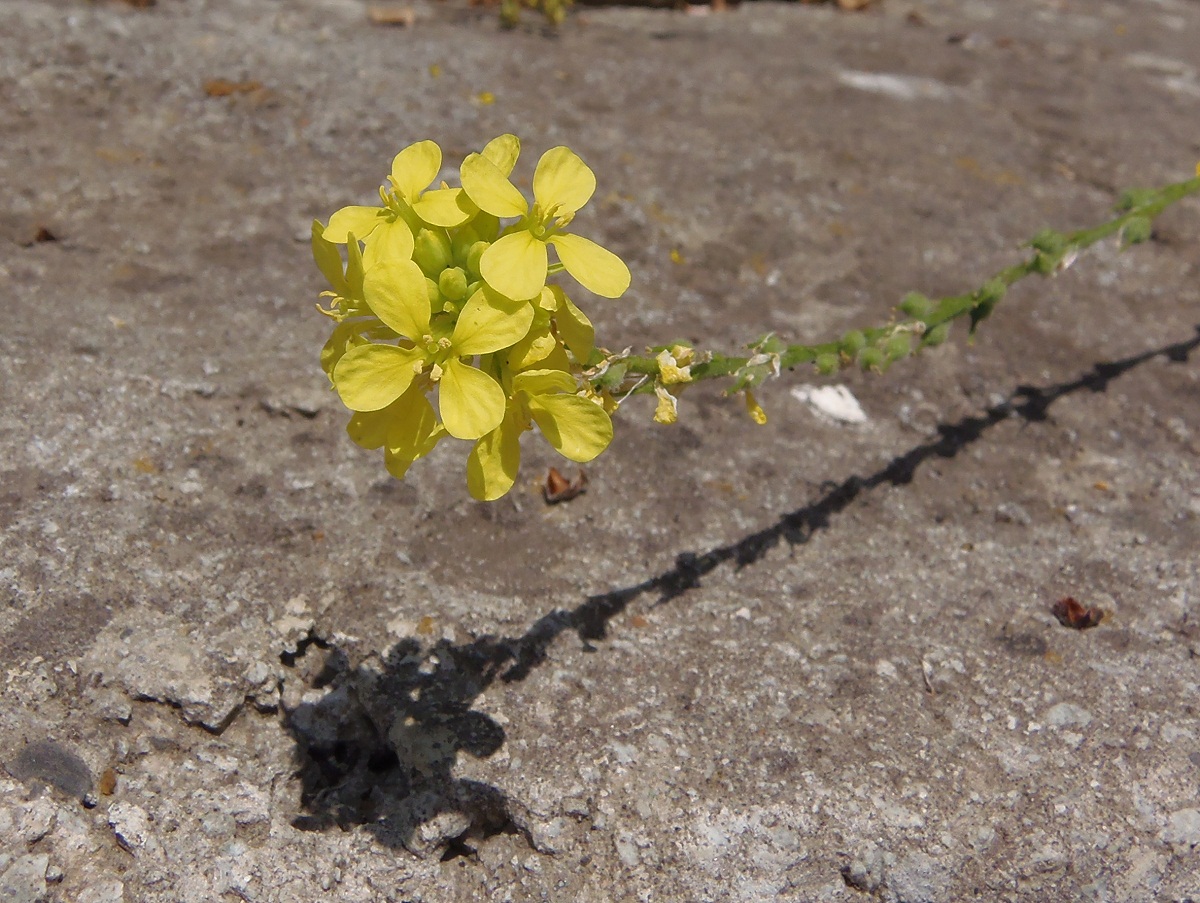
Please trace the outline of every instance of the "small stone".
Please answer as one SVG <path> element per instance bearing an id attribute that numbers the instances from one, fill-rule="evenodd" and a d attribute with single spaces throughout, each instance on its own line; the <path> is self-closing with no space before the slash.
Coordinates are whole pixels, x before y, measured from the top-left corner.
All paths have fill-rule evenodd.
<path id="1" fill-rule="evenodd" d="M 1029 526 L 1032 522 L 1032 518 L 1024 508 L 1014 502 L 1005 502 L 997 506 L 995 510 L 995 520 L 1000 523 L 1009 523 L 1021 526 Z"/>
<path id="2" fill-rule="evenodd" d="M 0 877 L 0 899 L 8 903 L 42 903 L 46 898 L 47 891 L 45 877 L 49 861 L 48 854 L 28 854 L 16 858 Z"/>
<path id="3" fill-rule="evenodd" d="M 76 898 L 76 903 L 122 903 L 125 899 L 123 882 L 117 879 L 101 880 L 82 890 Z"/>
<path id="4" fill-rule="evenodd" d="M 1167 828 L 1162 833 L 1163 840 L 1167 843 L 1192 848 L 1200 845 L 1200 809 L 1194 808 L 1185 808 L 1174 812 L 1169 816 Z"/>
<path id="5" fill-rule="evenodd" d="M 45 879 L 47 883 L 55 884 L 59 883 L 64 879 L 65 875 L 64 871 L 56 865 L 52 864 L 47 867 L 45 875 Z"/>
<path id="6" fill-rule="evenodd" d="M 21 812 L 20 825 L 17 833 L 26 844 L 32 844 L 44 839 L 53 829 L 57 820 L 57 814 L 54 805 L 44 796 L 27 803 Z"/>
<path id="7" fill-rule="evenodd" d="M 1062 702 L 1051 707 L 1045 714 L 1045 721 L 1049 726 L 1058 728 L 1069 727 L 1085 727 L 1094 719 L 1090 712 L 1072 703 Z"/>
<path id="8" fill-rule="evenodd" d="M 632 838 L 629 834 L 622 833 L 615 841 L 616 850 L 621 863 L 627 867 L 632 868 L 636 866 L 640 860 L 640 856 L 637 847 Z"/>
<path id="9" fill-rule="evenodd" d="M 142 808 L 134 804 L 122 801 L 114 803 L 109 809 L 107 819 L 119 844 L 131 852 L 155 842 L 149 826 L 149 816 Z"/>
<path id="10" fill-rule="evenodd" d="M 863 856 L 852 859 L 841 871 L 845 884 L 853 889 L 869 893 L 875 893 L 883 886 L 885 878 L 885 865 L 884 858 L 878 850 L 872 849 Z"/>

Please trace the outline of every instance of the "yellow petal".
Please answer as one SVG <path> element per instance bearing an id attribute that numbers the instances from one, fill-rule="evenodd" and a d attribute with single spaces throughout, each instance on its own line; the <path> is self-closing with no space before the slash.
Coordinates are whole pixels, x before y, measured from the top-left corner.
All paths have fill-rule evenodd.
<path id="1" fill-rule="evenodd" d="M 403 479 L 411 464 L 431 451 L 444 433 L 437 422 L 435 413 L 424 392 L 413 386 L 387 410 L 392 415 L 385 445 L 385 465 L 390 473 L 398 479 Z"/>
<path id="2" fill-rule="evenodd" d="M 491 140 L 483 149 L 482 156 L 493 162 L 505 177 L 509 176 L 516 164 L 520 151 L 520 141 L 515 135 L 505 134 Z"/>
<path id="3" fill-rule="evenodd" d="M 629 270 L 619 257 L 590 240 L 574 234 L 558 234 L 549 239 L 554 246 L 567 272 L 588 290 L 603 297 L 612 298 L 620 297 L 628 289 L 631 279 Z"/>
<path id="4" fill-rule="evenodd" d="M 350 320 L 341 322 L 335 326 L 320 355 L 322 368 L 331 379 L 334 368 L 343 355 L 351 348 L 366 342 L 360 335 L 361 323 Z"/>
<path id="5" fill-rule="evenodd" d="M 363 253 L 363 266 L 368 269 L 377 263 L 386 260 L 407 260 L 412 257 L 414 248 L 414 237 L 408 225 L 402 219 L 398 219 L 381 224 L 372 234 Z"/>
<path id="6" fill-rule="evenodd" d="M 528 301 L 514 301 L 485 286 L 477 291 L 465 304 L 460 314 L 451 337 L 451 343 L 455 354 L 464 355 L 485 354 L 511 346 L 525 337 L 529 331 L 534 315 L 533 307 Z"/>
<path id="7" fill-rule="evenodd" d="M 335 293 L 345 298 L 348 293 L 341 256 L 335 244 L 324 238 L 325 229 L 319 221 L 314 220 L 312 227 L 312 249 L 315 262 Z"/>
<path id="8" fill-rule="evenodd" d="M 545 243 L 537 239 L 528 230 L 521 230 L 501 237 L 487 248 L 480 261 L 480 269 L 483 280 L 498 292 L 511 298 L 521 300 L 531 299 L 539 295 L 545 284 L 547 274 L 548 260 Z"/>
<path id="9" fill-rule="evenodd" d="M 555 323 L 559 334 L 578 362 L 586 364 L 594 347 L 594 327 L 588 318 L 569 298 L 559 286 L 551 286 L 558 301 L 558 308 L 555 317 Z"/>
<path id="10" fill-rule="evenodd" d="M 470 494 L 479 501 L 492 501 L 504 496 L 513 487 L 519 470 L 520 456 L 519 438 L 522 431 L 511 416 L 506 416 L 500 427 L 478 440 L 468 458 L 467 465 L 467 481 Z"/>
<path id="11" fill-rule="evenodd" d="M 465 223 L 479 210 L 470 200 L 461 188 L 427 190 L 412 206 L 414 211 L 426 224 L 446 228 L 454 228 Z"/>
<path id="12" fill-rule="evenodd" d="M 398 334 L 417 341 L 430 332 L 430 301 L 425 276 L 413 261 L 389 259 L 376 264 L 367 271 L 364 277 L 364 293 L 366 302 L 379 319 Z"/>
<path id="13" fill-rule="evenodd" d="M 529 398 L 529 410 L 534 420 L 547 440 L 561 454 L 574 462 L 585 463 L 592 460 L 607 448 L 614 436 L 610 417 L 599 405 L 579 395 L 540 395 Z"/>
<path id="14" fill-rule="evenodd" d="M 677 399 L 661 386 L 657 386 L 655 390 L 658 401 L 653 419 L 656 423 L 667 425 L 677 423 L 678 416 Z"/>
<path id="15" fill-rule="evenodd" d="M 333 381 L 343 403 L 352 410 L 362 412 L 377 411 L 392 403 L 408 389 L 416 374 L 416 367 L 425 360 L 422 349 L 406 349 L 382 344 L 365 344 L 349 349 L 333 369 Z"/>
<path id="16" fill-rule="evenodd" d="M 383 446 L 392 421 L 391 412 L 393 406 L 389 404 L 387 408 L 377 411 L 354 413 L 347 424 L 347 432 L 352 440 L 362 448 L 372 450 Z"/>
<path id="17" fill-rule="evenodd" d="M 533 180 L 533 188 L 535 200 L 545 212 L 557 207 L 559 213 L 574 213 L 584 206 L 594 193 L 597 182 L 592 171 L 575 153 L 564 145 L 548 150 L 539 160 Z"/>
<path id="18" fill-rule="evenodd" d="M 414 202 L 436 177 L 441 167 L 442 154 L 439 146 L 434 141 L 426 140 L 412 144 L 398 153 L 392 161 L 391 179 L 396 190 L 410 203 Z"/>
<path id="19" fill-rule="evenodd" d="M 756 399 L 751 390 L 747 389 L 745 392 L 745 402 L 748 413 L 753 421 L 759 425 L 765 425 L 768 420 L 766 413 Z"/>
<path id="20" fill-rule="evenodd" d="M 519 371 L 539 365 L 543 368 L 550 365 L 540 363 L 559 349 L 558 342 L 550 332 L 548 325 L 541 327 L 535 323 L 528 335 L 510 348 L 506 358 L 506 364 L 511 371 Z"/>
<path id="21" fill-rule="evenodd" d="M 345 275 L 347 286 L 350 291 L 348 297 L 357 300 L 363 300 L 363 283 L 365 267 L 359 242 L 355 234 L 350 232 L 347 243 L 347 261 Z"/>
<path id="22" fill-rule="evenodd" d="M 461 183 L 470 200 L 482 210 L 498 217 L 522 217 L 528 210 L 528 203 L 518 189 L 508 180 L 507 175 L 495 162 L 479 154 L 470 154 L 464 161 L 460 170 Z"/>
<path id="23" fill-rule="evenodd" d="M 514 376 L 512 386 L 514 392 L 524 392 L 530 395 L 550 395 L 558 393 L 573 393 L 577 388 L 575 380 L 569 373 L 550 369 L 539 369 L 521 372 Z"/>
<path id="24" fill-rule="evenodd" d="M 380 207 L 348 206 L 340 209 L 332 215 L 324 233 L 325 239 L 338 244 L 346 244 L 349 232 L 363 240 L 379 225 L 387 221 L 387 211 Z"/>
<path id="25" fill-rule="evenodd" d="M 463 439 L 477 439 L 499 426 L 504 416 L 506 399 L 503 391 L 497 382 L 479 369 L 463 363 L 458 358 L 450 358 L 444 365 L 444 371 L 439 384 L 439 408 L 446 431 L 453 437 Z"/>

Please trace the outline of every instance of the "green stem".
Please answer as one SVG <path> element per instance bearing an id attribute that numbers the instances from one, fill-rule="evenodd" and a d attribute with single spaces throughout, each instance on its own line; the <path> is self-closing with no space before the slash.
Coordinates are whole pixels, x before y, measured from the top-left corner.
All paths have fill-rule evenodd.
<path id="1" fill-rule="evenodd" d="M 882 373 L 889 365 L 926 347 L 944 342 L 951 322 L 969 316 L 971 333 L 993 311 L 1011 285 L 1031 275 L 1050 276 L 1070 266 L 1080 252 L 1112 235 L 1121 234 L 1126 247 L 1150 238 L 1152 221 L 1169 207 L 1188 196 L 1200 192 L 1200 176 L 1157 189 L 1125 192 L 1117 206 L 1119 216 L 1094 227 L 1062 234 L 1048 229 L 1039 233 L 1027 244 L 1033 251 L 1024 262 L 1005 267 L 973 292 L 934 300 L 912 293 L 898 307 L 906 315 L 885 325 L 854 330 L 835 340 L 812 345 L 798 344 L 788 345 L 771 335 L 749 346 L 753 356 L 733 356 L 715 352 L 700 354 L 690 370 L 693 381 L 725 377 L 733 380 L 726 394 L 752 388 L 780 370 L 814 362 L 821 373 L 832 373 L 852 365 Z M 620 388 L 629 391 L 642 376 L 660 376 L 660 366 L 654 356 L 632 356 L 619 358 L 626 378 Z M 656 381 L 646 380 L 634 392 L 653 392 Z"/>

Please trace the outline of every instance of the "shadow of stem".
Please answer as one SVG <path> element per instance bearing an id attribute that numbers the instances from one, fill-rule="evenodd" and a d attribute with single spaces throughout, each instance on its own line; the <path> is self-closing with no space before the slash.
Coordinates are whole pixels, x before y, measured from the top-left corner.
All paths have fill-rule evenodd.
<path id="1" fill-rule="evenodd" d="M 458 645 L 443 640 L 426 647 L 412 639 L 402 641 L 378 659 L 351 670 L 344 655 L 318 640 L 307 645 L 323 653 L 322 666 L 311 680 L 312 686 L 332 688 L 318 702 L 304 702 L 287 713 L 286 725 L 295 740 L 305 814 L 294 821 L 295 826 L 311 830 L 364 825 L 388 846 L 403 846 L 420 855 L 458 855 L 473 852 L 472 842 L 497 833 L 518 833 L 542 849 L 525 808 L 492 786 L 454 778 L 452 771 L 458 751 L 488 758 L 504 744 L 503 728 L 487 715 L 469 710 L 472 702 L 493 683 L 521 681 L 546 660 L 550 645 L 563 633 L 574 631 L 585 643 L 605 638 L 610 621 L 643 595 L 657 594 L 656 605 L 665 605 L 700 584 L 702 578 L 727 562 L 739 568 L 753 564 L 781 542 L 803 544 L 864 495 L 882 485 L 900 486 L 911 482 L 919 466 L 933 458 L 952 459 L 999 423 L 1015 418 L 1030 423 L 1042 422 L 1059 399 L 1083 391 L 1104 393 L 1112 381 L 1156 357 L 1184 363 L 1200 344 L 1200 326 L 1194 337 L 1116 361 L 1099 363 L 1073 381 L 1043 387 L 1019 386 L 1006 400 L 978 414 L 937 426 L 938 438 L 911 448 L 868 477 L 854 475 L 828 487 L 816 501 L 781 516 L 773 525 L 732 543 L 704 551 L 679 553 L 673 568 L 638 584 L 589 597 L 575 608 L 554 610 L 540 618 L 520 637 L 482 638 Z"/>

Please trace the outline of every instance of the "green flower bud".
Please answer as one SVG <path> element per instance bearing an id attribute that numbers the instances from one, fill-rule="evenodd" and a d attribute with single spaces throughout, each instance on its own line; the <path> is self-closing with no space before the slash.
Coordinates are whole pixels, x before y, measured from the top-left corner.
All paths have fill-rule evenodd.
<path id="1" fill-rule="evenodd" d="M 426 278 L 426 283 L 431 309 L 436 311 L 442 308 L 444 301 L 439 289 L 438 283 L 432 279 Z"/>
<path id="2" fill-rule="evenodd" d="M 453 265 L 466 269 L 468 255 L 473 244 L 481 239 L 472 224 L 468 224 L 454 231 L 451 239 L 452 249 Z"/>
<path id="3" fill-rule="evenodd" d="M 442 271 L 438 278 L 438 287 L 443 297 L 452 302 L 460 301 L 468 296 L 468 284 L 466 275 L 463 270 L 457 267 L 450 267 Z"/>
<path id="4" fill-rule="evenodd" d="M 413 259 L 427 277 L 436 278 L 452 261 L 452 246 L 444 230 L 421 229 L 415 238 Z"/>
<path id="5" fill-rule="evenodd" d="M 464 266 L 466 270 L 474 279 L 480 279 L 480 261 L 484 252 L 490 247 L 490 243 L 483 241 L 477 241 L 469 248 Z"/>

